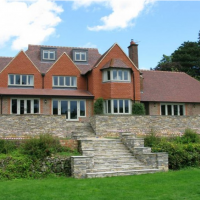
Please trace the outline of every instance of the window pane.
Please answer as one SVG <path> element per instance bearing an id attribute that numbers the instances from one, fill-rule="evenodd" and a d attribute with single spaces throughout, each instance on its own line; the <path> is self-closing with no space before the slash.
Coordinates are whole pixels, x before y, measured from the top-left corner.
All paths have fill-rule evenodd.
<path id="1" fill-rule="evenodd" d="M 57 116 L 58 112 L 58 101 L 53 101 L 53 114 L 56 114 Z"/>
<path id="2" fill-rule="evenodd" d="M 180 113 L 181 116 L 185 114 L 184 113 L 183 105 L 179 105 Z"/>
<path id="3" fill-rule="evenodd" d="M 117 80 L 117 70 L 113 70 L 113 80 Z"/>
<path id="4" fill-rule="evenodd" d="M 166 105 L 161 105 L 161 115 L 166 115 L 165 106 Z"/>
<path id="5" fill-rule="evenodd" d="M 178 115 L 178 105 L 173 105 L 174 109 L 174 115 Z"/>
<path id="6" fill-rule="evenodd" d="M 14 75 L 9 75 L 9 84 L 14 84 Z"/>
<path id="7" fill-rule="evenodd" d="M 75 53 L 75 57 L 76 61 L 80 61 L 80 53 Z"/>
<path id="8" fill-rule="evenodd" d="M 70 101 L 70 119 L 77 119 L 77 101 Z"/>
<path id="9" fill-rule="evenodd" d="M 15 85 L 16 84 L 20 84 L 20 75 L 16 75 Z"/>
<path id="10" fill-rule="evenodd" d="M 55 53 L 56 52 L 49 52 L 50 56 L 50 59 L 55 59 L 55 55 L 54 57 Z"/>
<path id="11" fill-rule="evenodd" d="M 123 108 L 123 100 L 119 100 L 119 109 L 120 113 L 124 113 Z"/>
<path id="12" fill-rule="evenodd" d="M 27 100 L 27 113 L 31 113 L 31 100 Z"/>
<path id="13" fill-rule="evenodd" d="M 70 77 L 65 77 L 65 84 L 66 86 L 70 86 Z"/>
<path id="14" fill-rule="evenodd" d="M 12 109 L 11 113 L 13 114 L 17 114 L 17 99 L 12 99 Z"/>
<path id="15" fill-rule="evenodd" d="M 48 59 L 48 51 L 43 51 L 43 59 Z"/>
<path id="16" fill-rule="evenodd" d="M 129 113 L 129 100 L 125 100 L 125 113 Z"/>
<path id="17" fill-rule="evenodd" d="M 128 71 L 124 71 L 124 80 L 128 80 Z"/>
<path id="18" fill-rule="evenodd" d="M 28 78 L 28 85 L 33 85 L 33 75 L 29 75 Z"/>
<path id="19" fill-rule="evenodd" d="M 113 100 L 114 113 L 118 113 L 118 100 Z"/>
<path id="20" fill-rule="evenodd" d="M 172 106 L 171 105 L 167 105 L 167 107 L 168 115 L 172 115 Z"/>
<path id="21" fill-rule="evenodd" d="M 61 115 L 66 115 L 66 120 L 68 117 L 68 101 L 61 101 Z"/>
<path id="22" fill-rule="evenodd" d="M 22 75 L 22 85 L 26 85 L 27 83 L 27 75 Z"/>
<path id="23" fill-rule="evenodd" d="M 108 100 L 108 113 L 111 113 L 111 100 Z"/>
<path id="24" fill-rule="evenodd" d="M 107 71 L 107 80 L 110 80 L 110 71 Z"/>
<path id="25" fill-rule="evenodd" d="M 59 78 L 59 84 L 60 86 L 64 86 L 64 78 L 65 77 L 61 76 Z"/>
<path id="26" fill-rule="evenodd" d="M 85 101 L 80 101 L 80 116 L 85 116 Z"/>
<path id="27" fill-rule="evenodd" d="M 76 86 L 76 77 L 71 77 L 71 86 Z"/>
<path id="28" fill-rule="evenodd" d="M 118 70 L 118 80 L 122 80 L 122 70 Z"/>
<path id="29" fill-rule="evenodd" d="M 39 100 L 36 100 L 35 98 L 34 103 L 34 113 L 39 113 Z"/>
<path id="30" fill-rule="evenodd" d="M 58 84 L 58 77 L 56 76 L 53 77 L 54 85 L 55 86 L 59 85 Z"/>
<path id="31" fill-rule="evenodd" d="M 81 60 L 85 61 L 86 59 L 86 53 L 81 53 Z"/>

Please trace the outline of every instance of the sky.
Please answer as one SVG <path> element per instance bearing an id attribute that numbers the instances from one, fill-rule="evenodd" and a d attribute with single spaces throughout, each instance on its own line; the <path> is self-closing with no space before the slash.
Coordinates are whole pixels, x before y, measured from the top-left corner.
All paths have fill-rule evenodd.
<path id="1" fill-rule="evenodd" d="M 173 0 L 169 1 L 159 0 L 61 0 L 0 0 L 0 56 L 13 57 L 17 55 L 20 50 L 27 50 L 28 44 L 58 46 L 98 48 L 100 54 L 102 54 L 110 48 L 114 43 L 118 43 L 125 53 L 128 54 L 128 47 L 132 38 L 138 44 L 139 64 L 139 69 L 147 69 L 154 68 L 161 59 L 163 54 L 170 55 L 185 41 L 197 41 L 199 30 L 200 32 L 200 0 L 192 1 L 177 1 Z"/>

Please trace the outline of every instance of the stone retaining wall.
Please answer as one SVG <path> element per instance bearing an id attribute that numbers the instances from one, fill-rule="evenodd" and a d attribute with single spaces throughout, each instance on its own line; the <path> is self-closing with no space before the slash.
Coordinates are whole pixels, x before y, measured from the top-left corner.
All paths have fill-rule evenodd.
<path id="1" fill-rule="evenodd" d="M 90 117 L 90 121 L 93 128 L 97 136 L 101 136 L 114 137 L 119 137 L 119 132 L 130 132 L 134 133 L 138 136 L 142 137 L 150 133 L 152 129 L 157 135 L 162 136 L 170 136 L 174 135 L 178 136 L 182 135 L 186 128 L 189 128 L 195 130 L 200 134 L 200 116 L 136 116 L 128 115 L 130 116 L 114 115 L 95 115 Z"/>
<path id="2" fill-rule="evenodd" d="M 66 121 L 66 120 L 65 116 L 45 115 L 0 115 L 0 136 L 5 138 L 6 137 L 15 137 L 20 138 L 20 137 L 24 138 L 32 136 L 35 136 L 40 134 L 49 133 L 53 134 L 59 137 L 66 137 L 69 131 L 68 128 L 69 124 Z"/>

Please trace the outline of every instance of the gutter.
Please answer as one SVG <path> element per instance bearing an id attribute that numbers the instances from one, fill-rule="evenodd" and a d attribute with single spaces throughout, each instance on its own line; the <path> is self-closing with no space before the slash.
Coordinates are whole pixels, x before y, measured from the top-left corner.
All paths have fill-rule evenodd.
<path id="1" fill-rule="evenodd" d="M 133 82 L 134 86 L 133 89 L 134 91 L 133 90 L 134 96 L 134 104 L 135 102 L 135 79 L 134 70 L 133 73 Z"/>
<path id="2" fill-rule="evenodd" d="M 42 79 L 42 89 L 44 89 L 44 81 L 45 73 L 41 73 Z"/>
<path id="3" fill-rule="evenodd" d="M 2 111 L 3 103 L 2 105 L 3 101 L 2 103 L 3 99 L 3 95 L 1 95 L 1 114 L 2 116 Z"/>

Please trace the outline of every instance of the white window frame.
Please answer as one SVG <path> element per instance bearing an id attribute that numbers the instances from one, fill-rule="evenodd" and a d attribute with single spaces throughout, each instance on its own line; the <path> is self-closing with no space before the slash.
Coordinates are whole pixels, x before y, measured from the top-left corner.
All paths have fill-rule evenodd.
<path id="1" fill-rule="evenodd" d="M 52 83 L 53 87 L 66 87 L 64 88 L 68 87 L 75 88 L 77 87 L 77 77 L 75 76 L 52 76 Z M 60 77 L 63 77 L 64 79 L 64 85 L 60 85 Z M 58 79 L 58 85 L 55 85 L 54 82 L 54 77 L 57 77 Z M 69 77 L 70 79 L 69 83 L 70 81 L 70 83 L 69 87 L 67 84 L 66 86 L 66 78 Z M 72 85 L 72 78 L 75 78 L 75 85 Z"/>
<path id="2" fill-rule="evenodd" d="M 87 61 L 87 57 L 86 56 L 87 56 L 86 52 L 80 52 L 82 51 L 79 52 L 75 52 L 74 56 L 75 54 L 75 59 L 73 60 L 78 61 Z M 78 59 L 80 60 L 76 59 L 76 55 L 80 54 L 78 55 L 80 55 L 80 59 Z M 82 59 L 82 55 L 81 57 L 82 53 L 84 56 L 85 54 L 85 59 Z"/>
<path id="3" fill-rule="evenodd" d="M 68 121 L 78 121 L 80 117 L 84 117 L 85 119 L 87 110 L 86 105 L 86 100 L 82 99 L 84 100 L 80 99 L 82 100 L 72 99 L 52 99 L 52 104 L 51 108 L 52 106 L 51 110 L 52 116 L 53 114 L 53 101 L 58 101 L 58 115 L 61 115 L 61 101 L 68 101 L 68 116 L 70 116 L 69 102 L 72 101 L 77 101 L 77 119 L 65 119 Z M 85 110 L 85 115 L 83 116 L 80 115 L 80 101 L 83 101 L 84 102 Z"/>
<path id="4" fill-rule="evenodd" d="M 103 82 L 131 82 L 131 74 L 129 69 L 118 69 L 114 68 L 116 69 L 110 69 L 106 70 L 103 71 Z M 124 80 L 124 75 L 125 71 L 128 72 L 128 80 Z M 117 71 L 117 78 L 115 79 L 113 78 L 113 74 L 115 70 Z M 122 71 L 122 79 L 119 78 L 119 71 Z M 109 70 L 110 74 L 110 81 L 107 77 L 107 74 Z"/>
<path id="5" fill-rule="evenodd" d="M 107 114 L 122 115 L 129 115 L 131 114 L 132 106 L 131 100 L 127 99 L 108 99 L 108 100 L 105 100 L 104 105 L 104 113 Z M 122 113 L 120 113 L 119 106 L 119 101 L 122 100 L 123 102 L 123 110 L 124 112 Z M 114 100 L 118 100 L 117 101 L 118 112 L 116 113 L 114 113 Z M 125 100 L 129 101 L 128 102 L 129 109 L 128 113 L 125 113 L 125 104 Z M 111 104 L 111 113 L 108 113 L 108 101 L 110 100 Z"/>
<path id="6" fill-rule="evenodd" d="M 183 103 L 161 103 L 160 106 L 160 115 L 162 115 L 162 105 L 166 106 L 165 107 L 165 115 L 167 116 L 181 116 L 180 113 L 180 106 L 183 106 L 183 115 L 182 116 L 186 115 L 185 114 L 185 104 Z M 178 111 L 178 115 L 174 115 L 174 105 L 177 105 Z M 167 106 L 170 105 L 171 107 L 171 113 L 173 114 L 169 115 L 168 115 L 168 111 Z"/>
<path id="7" fill-rule="evenodd" d="M 19 74 L 8 74 L 8 85 L 11 86 L 34 86 L 34 75 Z M 26 76 L 26 84 L 22 84 L 22 76 Z M 16 84 L 16 76 L 20 76 L 20 83 L 18 84 Z M 10 76 L 14 76 L 14 84 L 11 84 L 10 77 Z M 29 84 L 28 81 L 29 77 L 32 77 L 32 83 Z"/>
<path id="8" fill-rule="evenodd" d="M 51 50 L 43 50 L 43 60 L 55 60 L 55 51 Z M 44 55 L 46 52 L 48 54 L 48 58 L 45 58 Z M 54 56 L 52 57 L 54 58 L 50 58 L 50 55 L 52 52 Z"/>
<path id="9" fill-rule="evenodd" d="M 12 100 L 17 100 L 17 114 L 19 115 L 20 113 L 20 100 L 24 100 L 24 106 L 26 109 L 24 109 L 24 114 L 40 114 L 40 99 L 38 98 L 11 98 L 10 105 L 10 113 L 12 114 L 16 114 L 16 113 L 12 113 Z M 34 100 L 38 100 L 39 104 L 39 111 L 38 113 L 34 113 Z M 31 102 L 31 113 L 27 113 L 27 109 L 26 111 L 27 107 L 27 100 L 30 100 Z"/>

